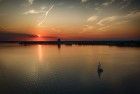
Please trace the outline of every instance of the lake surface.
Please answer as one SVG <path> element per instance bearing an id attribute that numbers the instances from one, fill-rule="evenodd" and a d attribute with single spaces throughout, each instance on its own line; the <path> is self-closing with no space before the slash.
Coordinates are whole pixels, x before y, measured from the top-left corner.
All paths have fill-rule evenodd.
<path id="1" fill-rule="evenodd" d="M 38 45 L 24 46 L 13 44 L 0 44 L 0 94 L 140 94 L 140 48 L 131 47 L 126 47 L 104 46 L 78 46 L 74 45 L 72 46 L 68 46 L 62 45 L 61 47 L 56 45 Z M 99 61 L 104 72 L 98 70 Z"/>

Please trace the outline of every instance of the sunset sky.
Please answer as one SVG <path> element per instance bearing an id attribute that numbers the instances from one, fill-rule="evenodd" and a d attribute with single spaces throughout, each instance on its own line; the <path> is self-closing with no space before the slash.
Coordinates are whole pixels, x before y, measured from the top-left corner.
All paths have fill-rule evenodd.
<path id="1" fill-rule="evenodd" d="M 133 40 L 140 39 L 140 0 L 0 0 L 0 40 L 13 39 L 13 38 L 19 40 L 26 37 L 34 37 L 37 35 L 42 38 L 46 37 L 54 39 L 59 37 L 65 40 L 69 39 L 70 40 L 88 40 L 92 39 L 97 40 L 115 40 L 113 39 L 122 40 Z"/>

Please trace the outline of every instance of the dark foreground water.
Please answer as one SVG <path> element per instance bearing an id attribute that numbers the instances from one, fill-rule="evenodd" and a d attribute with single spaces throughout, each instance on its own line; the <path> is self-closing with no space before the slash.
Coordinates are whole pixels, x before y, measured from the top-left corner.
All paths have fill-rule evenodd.
<path id="1" fill-rule="evenodd" d="M 0 94 L 140 94 L 140 48 L 119 47 L 99 46 L 64 46 L 59 47 L 56 45 L 36 45 L 28 46 L 12 45 L 6 44 L 4 45 L 0 45 Z M 99 61 L 101 62 L 101 66 L 104 72 L 97 71 L 98 67 Z"/>

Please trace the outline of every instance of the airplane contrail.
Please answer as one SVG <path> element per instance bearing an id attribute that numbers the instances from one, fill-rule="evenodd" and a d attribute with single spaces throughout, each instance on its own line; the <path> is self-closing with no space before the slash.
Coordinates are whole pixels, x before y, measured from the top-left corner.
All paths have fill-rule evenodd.
<path id="1" fill-rule="evenodd" d="M 44 22 L 45 24 L 45 22 L 50 11 L 53 9 L 54 5 L 54 3 L 45 13 L 38 24 L 38 26 L 41 26 Z"/>

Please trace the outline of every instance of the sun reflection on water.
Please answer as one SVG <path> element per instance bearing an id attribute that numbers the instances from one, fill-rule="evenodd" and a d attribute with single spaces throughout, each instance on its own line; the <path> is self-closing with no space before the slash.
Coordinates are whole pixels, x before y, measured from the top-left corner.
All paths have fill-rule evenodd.
<path id="1" fill-rule="evenodd" d="M 38 45 L 38 57 L 40 64 L 42 61 L 43 56 L 42 49 L 42 45 Z"/>

